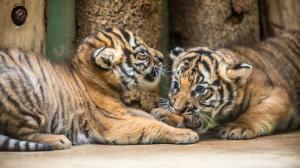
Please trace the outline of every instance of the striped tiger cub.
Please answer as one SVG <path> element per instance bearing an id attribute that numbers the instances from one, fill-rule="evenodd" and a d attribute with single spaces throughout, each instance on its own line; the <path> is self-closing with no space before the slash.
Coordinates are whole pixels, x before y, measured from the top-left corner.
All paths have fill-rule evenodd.
<path id="1" fill-rule="evenodd" d="M 249 139 L 270 134 L 275 131 L 299 128 L 300 124 L 300 33 L 286 33 L 277 37 L 271 38 L 252 47 L 239 47 L 225 48 L 213 50 L 203 47 L 193 48 L 186 50 L 179 48 L 175 48 L 170 55 L 173 60 L 172 77 L 172 82 L 169 94 L 169 100 L 162 101 L 161 106 L 151 112 L 156 118 L 174 126 L 191 128 L 199 133 L 205 133 L 209 128 L 215 129 L 219 137 L 225 139 Z"/>
<path id="2" fill-rule="evenodd" d="M 0 149 L 6 151 L 35 151 L 69 149 L 71 145 L 90 144 L 138 144 L 161 143 L 195 143 L 198 139 L 198 134 L 188 129 L 181 129 L 172 127 L 148 117 L 132 115 L 130 112 L 133 108 L 126 106 L 123 93 L 142 91 L 138 89 L 154 90 L 158 85 L 162 68 L 162 54 L 158 51 L 149 47 L 137 36 L 127 30 L 113 28 L 92 34 L 85 38 L 78 48 L 70 64 L 57 64 L 51 63 L 42 57 L 35 54 L 17 49 L 0 49 Z"/>

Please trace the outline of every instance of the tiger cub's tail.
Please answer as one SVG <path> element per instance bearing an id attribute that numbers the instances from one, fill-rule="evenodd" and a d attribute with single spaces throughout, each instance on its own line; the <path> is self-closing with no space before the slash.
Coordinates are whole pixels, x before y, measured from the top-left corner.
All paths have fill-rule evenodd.
<path id="1" fill-rule="evenodd" d="M 44 144 L 33 142 L 26 141 L 22 141 L 14 139 L 11 138 L 0 134 L 0 151 L 49 151 L 53 150 L 52 146 L 48 144 Z"/>

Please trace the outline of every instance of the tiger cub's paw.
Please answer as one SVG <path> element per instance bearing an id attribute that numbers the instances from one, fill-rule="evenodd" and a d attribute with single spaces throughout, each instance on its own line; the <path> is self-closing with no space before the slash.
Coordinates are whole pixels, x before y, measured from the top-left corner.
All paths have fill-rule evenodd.
<path id="1" fill-rule="evenodd" d="M 69 140 L 65 135 L 57 135 L 49 134 L 45 134 L 40 137 L 40 142 L 51 145 L 54 150 L 59 150 L 70 149 L 72 145 L 72 144 Z"/>
<path id="2" fill-rule="evenodd" d="M 151 111 L 151 115 L 157 120 L 167 124 L 174 127 L 182 128 L 186 127 L 184 125 L 184 118 L 181 116 L 175 114 L 171 112 L 166 108 L 160 107 L 161 108 L 156 108 Z"/>
<path id="3" fill-rule="evenodd" d="M 236 140 L 243 140 L 256 138 L 258 135 L 254 129 L 250 127 L 246 127 L 238 124 L 232 123 L 231 123 L 219 128 L 217 131 L 218 136 L 223 139 Z"/>
<path id="4" fill-rule="evenodd" d="M 162 121 L 166 118 L 167 118 L 168 115 L 170 115 L 170 111 L 166 108 L 160 107 L 158 108 L 154 108 L 151 112 L 151 114 L 156 120 L 161 121 Z"/>
<path id="5" fill-rule="evenodd" d="M 177 144 L 190 144 L 195 143 L 199 141 L 199 137 L 197 133 L 191 130 L 187 129 L 181 129 L 177 128 L 175 133 L 172 135 L 174 135 L 172 141 Z"/>

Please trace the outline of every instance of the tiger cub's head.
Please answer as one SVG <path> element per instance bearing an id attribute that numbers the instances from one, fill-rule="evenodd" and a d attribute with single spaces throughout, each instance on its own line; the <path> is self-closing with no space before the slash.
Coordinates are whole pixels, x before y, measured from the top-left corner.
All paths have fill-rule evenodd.
<path id="1" fill-rule="evenodd" d="M 217 122 L 223 121 L 233 114 L 238 109 L 241 104 L 244 93 L 246 83 L 248 78 L 252 72 L 252 66 L 246 63 L 235 61 L 231 58 L 237 57 L 233 53 L 226 49 L 222 49 L 214 51 L 203 47 L 200 47 L 187 50 L 176 48 L 172 51 L 170 56 L 173 60 L 172 73 L 172 81 L 169 96 L 169 104 L 175 112 L 183 116 L 186 127 L 194 129 L 206 129 L 213 126 Z"/>
<path id="2" fill-rule="evenodd" d="M 117 28 L 113 28 L 97 32 L 86 37 L 78 49 L 74 59 L 74 63 L 84 77 L 89 81 L 99 85 L 105 85 L 116 90 L 129 90 L 141 86 L 147 88 L 157 87 L 160 79 L 160 74 L 162 70 L 162 63 L 163 55 L 158 51 L 147 46 L 143 41 L 143 40 L 133 33 L 127 30 Z"/>

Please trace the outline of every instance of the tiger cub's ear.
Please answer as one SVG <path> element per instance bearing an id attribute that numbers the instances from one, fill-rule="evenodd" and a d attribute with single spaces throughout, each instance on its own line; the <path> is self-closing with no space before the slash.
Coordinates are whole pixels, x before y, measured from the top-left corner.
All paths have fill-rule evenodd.
<path id="1" fill-rule="evenodd" d="M 96 49 L 93 53 L 92 55 L 94 62 L 102 68 L 105 69 L 110 69 L 118 63 L 118 58 L 116 50 L 112 48 L 108 48 L 102 47 L 103 48 Z"/>
<path id="2" fill-rule="evenodd" d="M 246 63 L 240 63 L 236 64 L 231 68 L 227 70 L 227 77 L 232 81 L 239 84 L 244 84 L 246 83 L 248 78 L 251 75 L 252 71 L 252 66 Z"/>
<path id="3" fill-rule="evenodd" d="M 172 60 L 176 59 L 177 56 L 186 51 L 184 50 L 186 49 L 184 49 L 180 47 L 175 47 L 175 48 L 171 50 L 170 57 Z"/>

